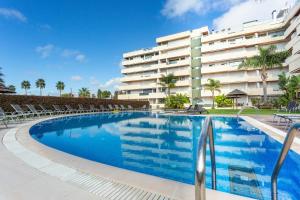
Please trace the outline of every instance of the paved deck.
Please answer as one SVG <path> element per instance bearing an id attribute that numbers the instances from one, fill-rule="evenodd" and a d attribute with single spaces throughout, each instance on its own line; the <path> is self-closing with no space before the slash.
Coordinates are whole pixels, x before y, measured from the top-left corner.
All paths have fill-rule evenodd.
<path id="1" fill-rule="evenodd" d="M 0 145 L 0 199 L 15 199 L 19 200 L 26 199 L 70 199 L 74 200 L 79 199 L 100 199 L 111 200 L 118 199 L 123 200 L 127 199 L 146 200 L 157 200 L 161 199 L 166 200 L 170 199 L 185 200 L 194 200 L 194 187 L 190 185 L 168 180 L 139 173 L 109 166 L 87 160 L 50 148 L 35 141 L 28 135 L 28 129 L 40 119 L 26 124 L 10 125 L 10 129 L 0 129 L 0 135 L 2 142 Z M 208 189 L 207 192 L 207 199 L 222 199 L 237 200 L 250 199 L 242 197 Z"/>

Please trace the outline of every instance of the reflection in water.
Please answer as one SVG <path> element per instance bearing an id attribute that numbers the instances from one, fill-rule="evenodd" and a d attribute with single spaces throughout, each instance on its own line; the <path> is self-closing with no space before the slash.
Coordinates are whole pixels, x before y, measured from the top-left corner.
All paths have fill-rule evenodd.
<path id="1" fill-rule="evenodd" d="M 138 112 L 140 113 L 129 113 L 90 115 L 62 118 L 39 123 L 30 130 L 33 137 L 42 143 L 65 152 L 88 159 L 122 168 L 190 184 L 194 184 L 194 176 L 196 152 L 203 117 L 193 116 L 171 116 Z M 270 199 L 270 177 L 280 149 L 280 144 L 246 122 L 235 118 L 215 117 L 213 121 L 215 140 L 217 171 L 217 186 L 218 190 L 224 191 L 259 199 Z M 279 178 L 279 187 L 280 199 L 299 199 L 300 195 L 298 189 L 300 185 L 299 169 L 300 163 L 299 155 L 294 152 L 290 152 Z M 207 155 L 207 186 L 211 187 L 210 157 Z M 209 156 L 209 148 L 207 152 Z"/>

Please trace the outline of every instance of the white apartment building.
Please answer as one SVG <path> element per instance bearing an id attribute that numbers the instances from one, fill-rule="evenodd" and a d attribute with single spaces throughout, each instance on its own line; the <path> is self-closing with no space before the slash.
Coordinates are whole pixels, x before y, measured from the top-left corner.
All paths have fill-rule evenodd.
<path id="1" fill-rule="evenodd" d="M 121 93 L 118 98 L 123 99 L 148 100 L 153 107 L 163 107 L 163 100 L 166 96 L 164 89 L 159 83 L 162 76 L 172 73 L 176 76 L 178 80 L 175 88 L 171 90 L 172 94 L 179 93 L 188 95 L 193 103 L 197 103 L 200 99 L 205 105 L 210 105 L 212 101 L 212 96 L 210 91 L 206 91 L 203 86 L 209 78 L 221 81 L 221 94 L 226 94 L 235 89 L 239 89 L 247 93 L 246 97 L 239 100 L 240 103 L 249 104 L 251 98 L 262 96 L 263 92 L 260 71 L 255 69 L 239 69 L 239 65 L 244 59 L 258 54 L 258 46 L 264 47 L 272 44 L 277 46 L 277 50 L 291 50 L 292 56 L 288 58 L 283 68 L 275 68 L 268 71 L 268 96 L 276 96 L 282 94 L 278 87 L 278 74 L 283 71 L 287 72 L 296 73 L 300 73 L 300 31 L 299 20 L 300 5 L 299 3 L 292 9 L 284 9 L 278 12 L 273 12 L 271 20 L 262 22 L 258 21 L 245 22 L 241 30 L 234 31 L 229 28 L 225 30 L 210 32 L 207 27 L 158 38 L 156 40 L 157 46 L 150 49 L 146 49 L 130 52 L 123 55 L 124 59 L 122 63 L 124 67 L 121 72 L 124 76 L 121 80 L 122 84 L 119 89 Z"/>
<path id="2" fill-rule="evenodd" d="M 171 90 L 171 94 L 185 94 L 192 99 L 193 97 L 193 93 L 200 93 L 200 77 L 201 37 L 209 32 L 208 27 L 203 27 L 203 28 L 158 38 L 156 40 L 157 46 L 150 49 L 144 49 L 123 54 L 124 59 L 122 63 L 124 67 L 121 71 L 124 76 L 121 80 L 123 84 L 118 88 L 121 92 L 118 97 L 119 99 L 144 100 L 150 101 L 150 104 L 154 107 L 163 107 L 163 100 L 166 96 L 166 92 L 160 83 L 160 78 L 164 75 L 173 74 L 177 77 L 176 87 Z M 194 84 L 198 84 L 198 87 L 192 88 Z M 196 67 L 192 69 L 192 62 Z"/>

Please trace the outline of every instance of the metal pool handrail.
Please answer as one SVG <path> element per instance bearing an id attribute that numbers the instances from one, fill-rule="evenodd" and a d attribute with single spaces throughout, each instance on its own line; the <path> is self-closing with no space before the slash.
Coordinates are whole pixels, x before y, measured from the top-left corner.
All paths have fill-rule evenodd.
<path id="1" fill-rule="evenodd" d="M 272 200 L 277 200 L 278 198 L 278 194 L 277 181 L 279 173 L 289 151 L 296 135 L 298 132 L 299 134 L 300 127 L 300 123 L 295 123 L 289 130 L 286 136 L 281 152 L 277 161 L 275 167 L 273 171 L 271 180 L 272 186 L 271 190 Z"/>
<path id="2" fill-rule="evenodd" d="M 255 106 L 243 106 L 239 111 L 237 114 L 237 117 L 239 117 L 241 113 L 242 113 L 244 109 L 249 108 L 253 108 L 257 110 L 259 110 L 259 108 Z"/>
<path id="3" fill-rule="evenodd" d="M 212 121 L 211 117 L 207 117 L 203 125 L 202 129 L 198 146 L 198 151 L 196 164 L 195 181 L 195 200 L 205 200 L 206 198 L 205 182 L 206 177 L 205 173 L 206 155 L 207 137 L 209 137 L 209 141 L 210 155 L 211 160 L 212 182 L 212 189 L 216 190 L 216 167 L 215 156 L 214 139 L 213 134 Z"/>

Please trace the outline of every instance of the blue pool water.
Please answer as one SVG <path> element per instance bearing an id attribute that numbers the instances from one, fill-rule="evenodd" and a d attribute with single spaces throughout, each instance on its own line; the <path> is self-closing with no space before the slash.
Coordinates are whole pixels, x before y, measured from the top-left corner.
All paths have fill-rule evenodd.
<path id="1" fill-rule="evenodd" d="M 65 152 L 84 158 L 106 164 L 126 169 L 177 181 L 189 184 L 194 184 L 195 161 L 199 136 L 204 118 L 199 116 L 173 116 L 136 112 L 134 113 L 117 113 L 111 114 L 107 113 L 99 114 L 68 117 L 42 122 L 32 127 L 29 132 L 33 138 L 46 145 Z M 217 171 L 217 190 L 259 199 L 270 199 L 270 181 L 272 171 L 281 148 L 281 144 L 268 136 L 263 132 L 253 127 L 241 119 L 226 117 L 214 117 L 213 121 L 215 140 Z M 279 176 L 279 199 L 300 199 L 300 156 L 291 150 Z M 210 159 L 207 155 L 207 187 L 211 187 Z"/>

